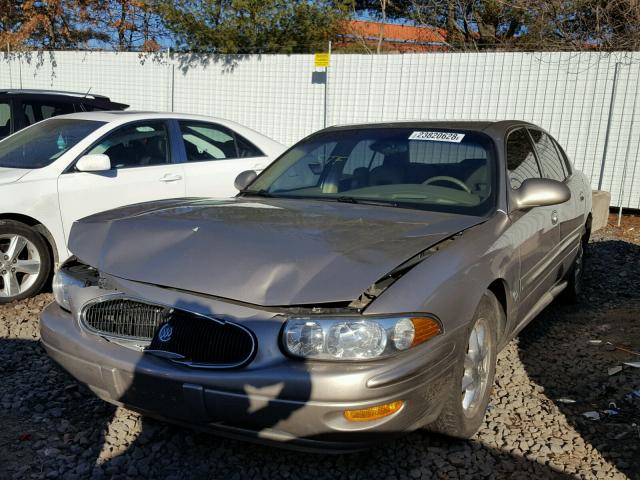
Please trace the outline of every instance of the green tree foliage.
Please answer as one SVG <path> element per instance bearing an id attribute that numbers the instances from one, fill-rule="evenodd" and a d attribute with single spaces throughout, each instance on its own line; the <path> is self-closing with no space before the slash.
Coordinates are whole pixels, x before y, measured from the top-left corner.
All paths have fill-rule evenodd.
<path id="1" fill-rule="evenodd" d="M 348 17 L 352 1 L 262 0 L 183 0 L 179 1 L 161 0 L 159 10 L 167 26 L 177 36 L 179 48 L 210 53 L 299 53 L 325 49 L 328 40 L 341 30 L 341 22 Z"/>

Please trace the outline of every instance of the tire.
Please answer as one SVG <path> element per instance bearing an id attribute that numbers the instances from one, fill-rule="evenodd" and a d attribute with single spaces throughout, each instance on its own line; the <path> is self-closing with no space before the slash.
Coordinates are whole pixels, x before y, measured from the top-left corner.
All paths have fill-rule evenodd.
<path id="1" fill-rule="evenodd" d="M 584 270 L 585 260 L 589 237 L 589 233 L 588 229 L 580 241 L 577 254 L 571 267 L 567 273 L 565 278 L 567 282 L 567 286 L 562 293 L 562 299 L 565 303 L 574 304 L 579 303 L 581 296 Z"/>
<path id="2" fill-rule="evenodd" d="M 465 334 L 464 346 L 460 350 L 458 362 L 454 367 L 448 386 L 449 393 L 439 416 L 427 429 L 455 438 L 466 439 L 471 438 L 477 431 L 483 422 L 492 389 L 494 378 L 498 343 L 497 328 L 504 320 L 504 313 L 502 307 L 493 293 L 488 290 L 483 296 Z M 487 343 L 482 342 L 486 349 L 483 361 L 473 362 L 471 352 L 477 351 L 472 340 L 472 335 L 483 331 Z M 463 388 L 472 378 L 474 382 L 465 389 Z M 474 371 L 472 364 L 476 365 L 475 374 L 469 374 Z M 477 390 L 473 389 L 477 384 Z"/>
<path id="3" fill-rule="evenodd" d="M 7 303 L 30 297 L 40 292 L 48 279 L 52 268 L 52 260 L 50 251 L 46 242 L 42 235 L 23 223 L 7 220 L 0 220 L 0 304 Z"/>

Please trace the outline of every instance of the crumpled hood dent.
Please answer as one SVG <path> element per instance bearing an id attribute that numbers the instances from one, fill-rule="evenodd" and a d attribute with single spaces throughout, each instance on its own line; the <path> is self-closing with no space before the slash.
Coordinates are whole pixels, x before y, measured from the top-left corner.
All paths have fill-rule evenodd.
<path id="1" fill-rule="evenodd" d="M 290 306 L 352 301 L 377 280 L 417 253 L 460 231 L 482 222 L 482 218 L 394 208 L 316 201 L 240 198 L 226 201 L 204 199 L 160 201 L 126 207 L 89 217 L 74 223 L 69 242 L 70 250 L 79 258 L 106 273 L 120 278 L 201 293 L 262 306 Z"/>

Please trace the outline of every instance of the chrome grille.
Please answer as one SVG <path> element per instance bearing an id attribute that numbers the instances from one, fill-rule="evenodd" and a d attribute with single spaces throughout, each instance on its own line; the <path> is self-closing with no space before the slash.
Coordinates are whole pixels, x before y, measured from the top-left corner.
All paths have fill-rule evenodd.
<path id="1" fill-rule="evenodd" d="M 163 356 L 167 354 L 171 355 L 175 361 L 193 366 L 212 366 L 229 368 L 239 366 L 249 362 L 255 352 L 255 340 L 252 334 L 245 328 L 233 323 L 216 320 L 186 311 L 176 309 L 171 311 L 168 320 L 157 332 L 146 351 L 150 353 Z"/>
<path id="2" fill-rule="evenodd" d="M 196 367 L 227 368 L 236 367 L 247 364 L 253 357 L 256 351 L 256 340 L 252 333 L 241 325 L 216 319 L 180 309 L 157 305 L 125 297 L 98 299 L 85 305 L 81 312 L 81 320 L 85 328 L 92 332 L 107 336 L 149 342 L 145 351 L 186 365 Z"/>
<path id="3" fill-rule="evenodd" d="M 85 306 L 82 311 L 82 318 L 84 325 L 94 332 L 113 336 L 150 341 L 158 327 L 167 321 L 170 309 L 165 307 L 146 303 L 124 298 L 102 300 Z"/>

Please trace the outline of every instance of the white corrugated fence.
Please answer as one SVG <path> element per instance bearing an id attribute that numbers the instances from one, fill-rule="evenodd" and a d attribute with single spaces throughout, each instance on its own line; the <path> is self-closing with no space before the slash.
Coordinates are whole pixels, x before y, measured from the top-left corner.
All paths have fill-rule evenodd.
<path id="1" fill-rule="evenodd" d="M 105 94 L 114 100 L 130 104 L 133 109 L 198 113 L 236 120 L 288 145 L 325 125 L 362 122 L 419 119 L 520 119 L 533 122 L 549 130 L 565 148 L 575 165 L 590 176 L 593 187 L 611 191 L 613 205 L 639 209 L 640 205 L 640 71 L 640 52 L 515 52 L 435 53 L 392 55 L 333 55 L 326 77 L 323 68 L 314 68 L 314 55 L 259 55 L 222 57 L 167 53 L 149 54 L 109 52 L 58 51 L 57 52 L 0 54 L 0 88 L 48 88 Z"/>

